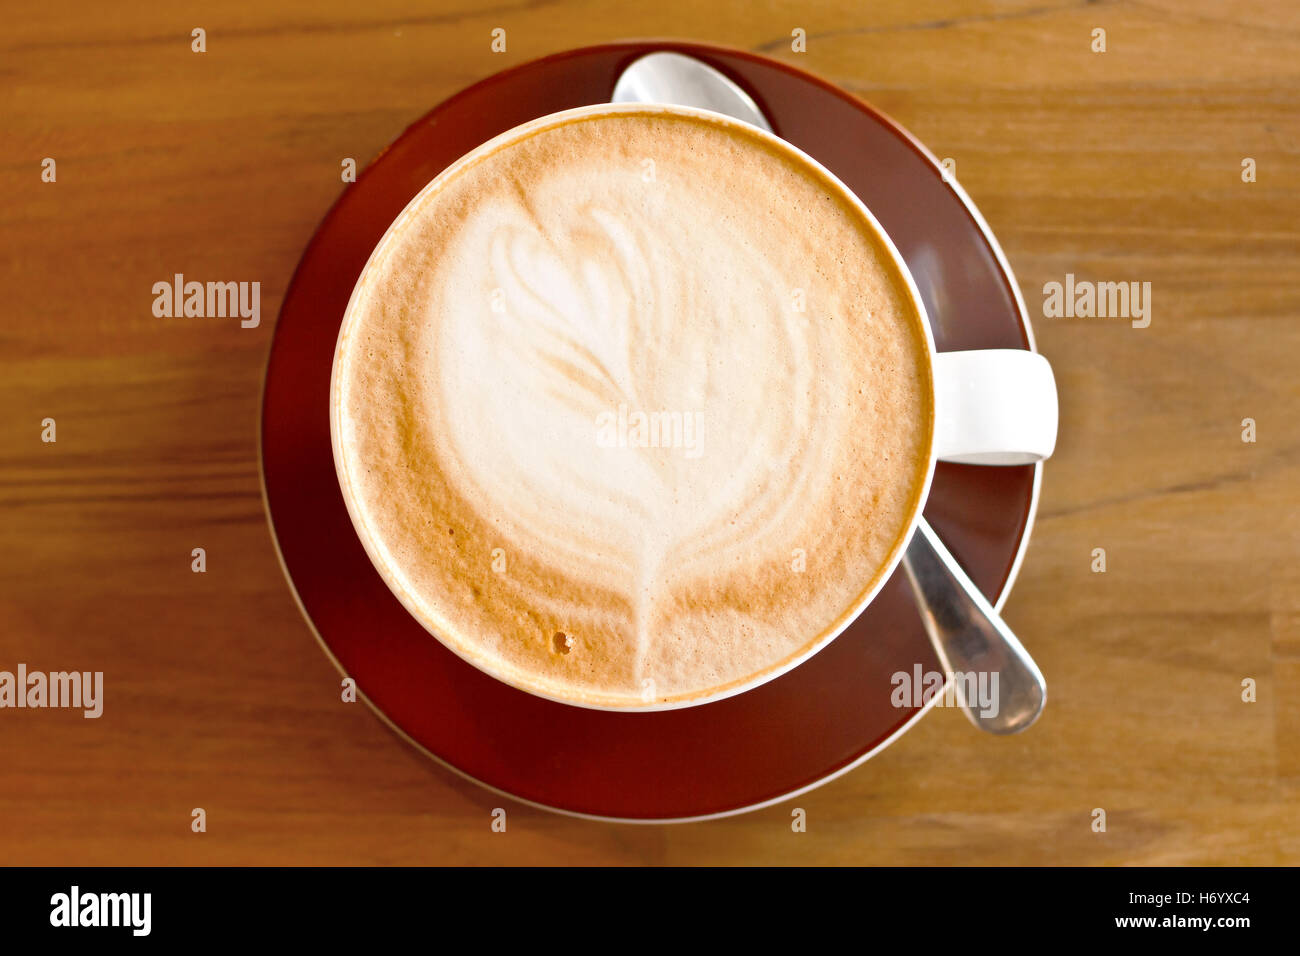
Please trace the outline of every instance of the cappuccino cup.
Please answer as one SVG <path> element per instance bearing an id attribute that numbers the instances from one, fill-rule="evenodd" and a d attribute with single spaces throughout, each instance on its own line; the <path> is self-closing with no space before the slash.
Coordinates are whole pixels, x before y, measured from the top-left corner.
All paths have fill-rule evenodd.
<path id="1" fill-rule="evenodd" d="M 773 135 L 711 111 L 657 105 L 604 103 L 548 115 L 501 134 L 458 160 L 422 189 L 388 228 L 358 279 L 342 322 L 331 375 L 330 424 L 339 487 L 362 545 L 393 594 L 430 635 L 473 666 L 525 692 L 572 705 L 623 712 L 701 705 L 749 690 L 793 668 L 827 645 L 867 606 L 895 569 L 920 518 L 937 460 L 1013 466 L 1047 458 L 1056 442 L 1057 405 L 1053 372 L 1044 357 L 1024 349 L 936 353 L 924 305 L 896 246 L 862 202 L 815 159 Z"/>

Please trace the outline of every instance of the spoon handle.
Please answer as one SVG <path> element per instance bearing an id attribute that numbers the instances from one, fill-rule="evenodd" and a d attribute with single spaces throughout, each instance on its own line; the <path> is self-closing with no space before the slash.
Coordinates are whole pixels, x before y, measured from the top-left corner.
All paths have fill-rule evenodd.
<path id="1" fill-rule="evenodd" d="M 1009 734 L 1024 730 L 1036 720 L 1046 701 L 1046 686 L 1042 674 L 1018 639 L 966 574 L 926 521 L 922 518 L 905 552 L 903 564 L 914 590 L 919 612 L 944 668 L 957 683 L 957 699 L 968 717 L 978 728 L 994 734 Z M 991 692 L 991 700 L 967 700 L 961 675 L 968 675 L 974 686 Z"/>

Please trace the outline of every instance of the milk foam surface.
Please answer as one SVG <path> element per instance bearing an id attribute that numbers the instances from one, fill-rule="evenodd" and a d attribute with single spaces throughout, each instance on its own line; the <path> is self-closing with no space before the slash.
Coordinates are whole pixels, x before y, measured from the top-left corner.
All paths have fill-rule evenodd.
<path id="1" fill-rule="evenodd" d="M 335 374 L 341 472 L 369 550 L 413 612 L 458 653 L 515 685 L 563 699 L 606 706 L 682 701 L 722 691 L 789 662 L 847 619 L 898 548 L 924 485 L 932 430 L 928 359 L 920 321 L 878 235 L 819 173 L 734 123 L 650 111 L 582 118 L 529 132 L 447 176 L 422 196 L 371 263 L 345 328 Z"/>

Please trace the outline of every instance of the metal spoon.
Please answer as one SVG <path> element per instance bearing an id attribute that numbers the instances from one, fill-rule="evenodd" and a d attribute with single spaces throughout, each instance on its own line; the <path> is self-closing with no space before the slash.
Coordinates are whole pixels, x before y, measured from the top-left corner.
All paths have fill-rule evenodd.
<path id="1" fill-rule="evenodd" d="M 986 675 L 984 687 L 995 692 L 990 703 L 965 699 L 962 680 L 957 680 L 957 699 L 971 721 L 982 730 L 997 734 L 1015 733 L 1029 727 L 1041 713 L 1046 699 L 1045 680 L 1032 658 L 922 517 L 902 559 L 926 630 L 948 675 Z M 771 125 L 751 98 L 725 75 L 696 59 L 675 52 L 652 53 L 635 60 L 620 76 L 613 91 L 613 102 L 640 102 L 690 106 L 722 113 L 772 133 Z"/>
<path id="2" fill-rule="evenodd" d="M 773 130 L 762 112 L 750 97 L 736 84 L 722 73 L 695 58 L 671 52 L 658 52 L 640 57 L 626 68 L 615 84 L 612 100 L 617 103 L 654 103 L 691 106 L 724 114 L 758 127 L 769 133 Z"/>
<path id="3" fill-rule="evenodd" d="M 991 693 L 991 700 L 967 700 L 962 676 L 954 677 L 958 701 L 969 719 L 980 729 L 997 734 L 1016 733 L 1029 727 L 1041 713 L 1046 699 L 1046 685 L 1040 670 L 1018 639 L 977 588 L 923 517 L 904 554 L 903 567 L 912 585 L 919 613 L 947 675 L 972 675 L 980 691 Z"/>

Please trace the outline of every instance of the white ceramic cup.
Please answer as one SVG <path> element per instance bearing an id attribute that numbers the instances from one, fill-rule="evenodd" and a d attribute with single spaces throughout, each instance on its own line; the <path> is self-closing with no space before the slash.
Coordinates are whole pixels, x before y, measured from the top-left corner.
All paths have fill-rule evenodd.
<path id="1" fill-rule="evenodd" d="M 521 684 L 508 673 L 498 672 L 483 661 L 469 658 L 449 641 L 442 643 L 474 666 L 522 690 L 563 703 L 595 709 L 622 711 L 658 711 L 704 704 L 748 691 L 793 669 L 828 644 L 860 614 L 893 574 L 919 522 L 938 460 L 981 465 L 1022 465 L 1044 460 L 1054 451 L 1058 417 L 1057 395 L 1051 366 L 1043 356 L 1031 350 L 1003 349 L 937 353 L 925 307 L 908 268 L 888 234 L 856 195 L 812 157 L 780 138 L 723 115 L 685 107 L 641 104 L 598 104 L 547 115 L 500 134 L 452 164 L 415 196 L 380 240 L 360 276 L 344 316 L 335 355 L 331 392 L 331 430 L 335 462 L 347 508 L 360 538 L 378 572 L 405 607 L 434 637 L 444 640 L 419 612 L 414 600 L 400 586 L 362 518 L 343 465 L 340 358 L 357 313 L 356 306 L 377 258 L 402 229 L 424 196 L 476 160 L 537 131 L 587 117 L 636 113 L 685 114 L 733 125 L 768 141 L 792 160 L 821 172 L 880 238 L 906 282 L 907 293 L 923 324 L 930 363 L 934 415 L 931 427 L 929 459 L 923 489 L 907 526 L 873 585 L 834 627 L 796 656 L 720 692 L 676 701 L 611 706 L 551 695 Z"/>

